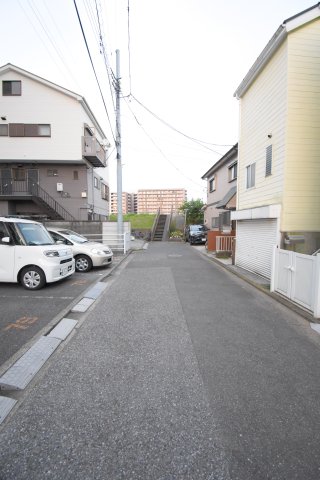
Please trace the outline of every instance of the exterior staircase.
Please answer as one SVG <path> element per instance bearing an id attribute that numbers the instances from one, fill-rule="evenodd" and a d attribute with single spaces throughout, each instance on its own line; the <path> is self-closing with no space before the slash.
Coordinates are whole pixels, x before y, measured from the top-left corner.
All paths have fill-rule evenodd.
<path id="1" fill-rule="evenodd" d="M 27 200 L 31 199 L 36 204 L 41 207 L 41 213 L 47 215 L 49 219 L 58 220 L 74 221 L 77 219 L 69 212 L 54 198 L 34 181 L 13 181 L 11 177 L 1 178 L 0 185 L 0 199 L 5 200 Z"/>
<path id="2" fill-rule="evenodd" d="M 164 231 L 166 223 L 167 217 L 168 216 L 164 214 L 160 214 L 158 220 L 154 233 L 153 237 L 153 241 L 162 241 L 163 239 Z"/>
<path id="3" fill-rule="evenodd" d="M 32 200 L 38 205 L 40 206 L 42 211 L 46 213 L 50 219 L 54 220 L 58 220 L 75 221 L 76 219 L 61 205 L 51 196 L 43 189 L 37 184 L 29 185 L 29 190 L 32 196 Z"/>

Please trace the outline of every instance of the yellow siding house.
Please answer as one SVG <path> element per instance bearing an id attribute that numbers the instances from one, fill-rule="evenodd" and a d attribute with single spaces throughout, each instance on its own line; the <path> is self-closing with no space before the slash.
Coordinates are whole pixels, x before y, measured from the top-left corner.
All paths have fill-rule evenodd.
<path id="1" fill-rule="evenodd" d="M 309 254 L 320 248 L 320 3 L 284 21 L 275 33 L 241 83 L 235 93 L 240 105 L 240 122 L 238 164 L 237 209 L 232 214 L 232 219 L 237 221 L 236 265 L 270 278 L 273 245 L 298 251 Z"/>

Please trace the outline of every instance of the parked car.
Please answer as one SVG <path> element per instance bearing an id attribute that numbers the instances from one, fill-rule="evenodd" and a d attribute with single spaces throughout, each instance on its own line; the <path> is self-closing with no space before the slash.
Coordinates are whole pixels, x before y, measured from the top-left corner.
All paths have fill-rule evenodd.
<path id="1" fill-rule="evenodd" d="M 56 245 L 45 227 L 40 223 L 34 221 L 22 219 L 5 217 L 0 217 L 0 282 L 20 282 L 27 290 L 37 290 L 43 287 L 47 283 L 56 282 L 73 274 L 75 270 L 75 263 L 71 248 L 64 245 Z"/>
<path id="2" fill-rule="evenodd" d="M 62 243 L 71 247 L 75 260 L 75 269 L 79 272 L 86 272 L 92 269 L 92 267 L 111 265 L 113 260 L 113 253 L 110 247 L 102 243 L 89 241 L 88 239 L 80 234 L 68 229 L 55 229 L 48 227 L 49 232 L 56 243 Z"/>
<path id="3" fill-rule="evenodd" d="M 206 243 L 207 237 L 207 227 L 204 225 L 201 224 L 197 225 L 188 225 L 185 230 L 185 240 L 191 244 L 189 245 L 197 244 L 201 244 Z"/>

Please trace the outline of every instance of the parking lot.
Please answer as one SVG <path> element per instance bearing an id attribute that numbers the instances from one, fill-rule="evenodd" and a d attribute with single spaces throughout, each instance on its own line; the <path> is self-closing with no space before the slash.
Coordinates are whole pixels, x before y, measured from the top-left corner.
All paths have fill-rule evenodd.
<path id="1" fill-rule="evenodd" d="M 93 284 L 111 273 L 113 269 L 123 257 L 114 257 L 113 268 L 104 267 L 94 269 L 86 273 L 75 273 L 66 279 L 56 283 L 48 284 L 40 290 L 36 291 L 29 291 L 25 289 L 20 285 L 11 283 L 0 283 L 0 303 L 1 307 L 0 326 L 0 340 L 1 344 L 0 355 L 0 372 L 3 368 L 5 363 L 16 356 L 21 348 L 26 347 L 32 342 L 34 337 L 38 335 L 45 334 L 56 322 L 63 315 L 69 311 L 71 305 Z"/>

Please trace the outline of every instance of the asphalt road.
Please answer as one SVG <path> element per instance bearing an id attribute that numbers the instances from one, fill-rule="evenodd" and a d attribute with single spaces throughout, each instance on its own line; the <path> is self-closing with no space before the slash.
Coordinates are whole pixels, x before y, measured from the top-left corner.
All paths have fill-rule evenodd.
<path id="1" fill-rule="evenodd" d="M 72 336 L 52 357 L 37 379 L 19 398 L 19 406 L 0 430 L 0 480 L 58 480 L 64 479 L 98 480 L 318 480 L 320 476 L 320 437 L 319 380 L 320 336 L 310 328 L 308 322 L 271 298 L 202 256 L 189 244 L 151 243 L 148 250 L 131 255 L 116 272 L 107 289 L 90 310 Z"/>
<path id="2" fill-rule="evenodd" d="M 0 307 L 1 311 L 0 320 L 0 367 L 12 357 L 22 348 L 26 346 L 31 342 L 33 338 L 41 332 L 46 332 L 52 325 L 56 317 L 81 295 L 92 284 L 110 272 L 109 268 L 96 268 L 86 273 L 80 273 L 76 272 L 70 277 L 64 280 L 50 284 L 47 284 L 44 288 L 37 291 L 28 291 L 18 284 L 4 283 L 0 283 Z M 114 262 L 114 266 L 119 261 L 120 257 L 115 257 Z"/>

